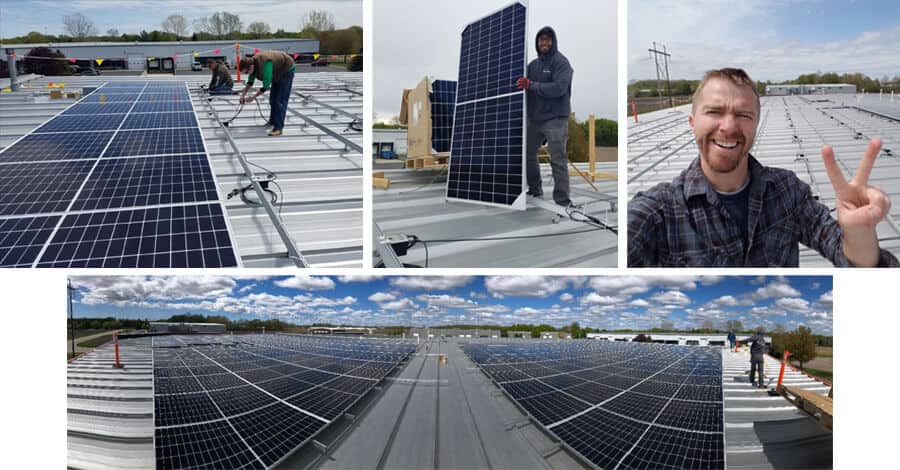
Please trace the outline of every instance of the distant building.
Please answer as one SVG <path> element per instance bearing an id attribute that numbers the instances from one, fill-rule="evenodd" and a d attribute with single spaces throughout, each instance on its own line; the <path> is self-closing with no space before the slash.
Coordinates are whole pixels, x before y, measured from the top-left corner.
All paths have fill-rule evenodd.
<path id="1" fill-rule="evenodd" d="M 166 333 L 189 334 L 218 334 L 226 332 L 226 325 L 219 323 L 194 323 L 162 322 L 150 322 L 150 333 Z"/>
<path id="2" fill-rule="evenodd" d="M 515 331 L 508 331 L 508 334 L 507 332 L 509 338 L 531 338 L 531 331 L 523 330 L 519 330 Z"/>
<path id="3" fill-rule="evenodd" d="M 496 339 L 500 338 L 500 331 L 492 329 L 464 329 L 442 328 L 411 328 L 409 334 L 413 337 L 421 339 L 432 339 L 436 337 L 449 338 L 462 338 L 466 339 L 479 338 L 489 338 Z"/>
<path id="4" fill-rule="evenodd" d="M 380 158 L 385 155 L 385 152 L 390 152 L 398 156 L 407 154 L 407 133 L 406 129 L 372 129 L 372 149 L 374 158 Z"/>
<path id="5" fill-rule="evenodd" d="M 318 335 L 332 335 L 355 336 L 359 336 L 372 335 L 373 331 L 373 328 L 357 327 L 309 327 L 309 334 Z"/>
<path id="6" fill-rule="evenodd" d="M 661 333 L 639 332 L 632 332 L 630 333 L 588 333 L 586 338 L 597 340 L 631 342 L 636 337 L 641 334 L 651 338 L 651 343 L 668 344 L 708 346 L 727 346 L 727 333 L 703 334 L 679 333 Z M 745 339 L 748 335 L 738 335 L 738 339 Z M 771 337 L 765 337 L 767 343 L 771 344 Z"/>
<path id="7" fill-rule="evenodd" d="M 768 85 L 766 88 L 766 95 L 798 95 L 821 94 L 853 94 L 857 92 L 856 86 L 851 84 L 814 84 L 810 85 L 792 84 L 780 84 L 778 85 Z"/>
<path id="8" fill-rule="evenodd" d="M 541 333 L 541 339 L 572 339 L 571 333 L 560 331 L 545 331 Z"/>

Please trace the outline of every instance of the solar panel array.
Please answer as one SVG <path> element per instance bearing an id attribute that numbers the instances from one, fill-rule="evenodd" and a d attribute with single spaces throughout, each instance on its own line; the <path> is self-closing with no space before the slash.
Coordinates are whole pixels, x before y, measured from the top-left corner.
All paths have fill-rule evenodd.
<path id="1" fill-rule="evenodd" d="M 154 338 L 154 376 L 156 464 L 157 469 L 181 468 L 268 468 L 278 463 L 339 417 L 377 384 L 415 349 L 415 345 L 407 342 L 325 338 L 279 335 L 236 336 L 167 336 Z"/>
<path id="2" fill-rule="evenodd" d="M 515 3 L 466 27 L 462 34 L 458 84 L 451 145 L 451 154 L 446 198 L 521 209 L 525 209 L 524 184 L 524 128 L 525 94 L 516 87 L 517 79 L 525 75 L 526 41 L 526 7 L 519 3 Z"/>
<path id="3" fill-rule="evenodd" d="M 572 449 L 594 465 L 606 469 L 716 469 L 725 467 L 721 352 L 717 349 L 697 347 L 619 342 L 584 341 L 560 343 L 542 343 L 468 344 L 463 347 L 465 353 L 527 413 Z"/>
<path id="4" fill-rule="evenodd" d="M 125 81 L 105 84 L 13 144 L 0 151 L 0 190 L 5 195 L 0 204 L 0 267 L 222 267 L 239 265 L 186 83 L 178 81 Z"/>
<path id="5" fill-rule="evenodd" d="M 430 95 L 431 107 L 432 129 L 432 147 L 437 152 L 449 152 L 451 147 L 451 141 L 454 112 L 455 108 L 457 81 L 435 80 L 432 84 L 432 91 Z"/>

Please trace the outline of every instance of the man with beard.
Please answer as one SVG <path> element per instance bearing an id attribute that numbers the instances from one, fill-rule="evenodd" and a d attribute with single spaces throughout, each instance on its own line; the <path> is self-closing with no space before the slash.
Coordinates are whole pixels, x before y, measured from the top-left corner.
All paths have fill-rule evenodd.
<path id="1" fill-rule="evenodd" d="M 835 192 L 837 221 L 831 216 L 828 208 L 813 197 L 810 187 L 789 170 L 764 166 L 750 154 L 760 117 L 760 103 L 755 84 L 743 70 L 727 68 L 707 72 L 694 94 L 692 110 L 689 119 L 700 154 L 672 183 L 663 183 L 635 195 L 628 205 L 628 264 L 632 267 L 661 266 L 686 267 L 797 267 L 799 263 L 799 242 L 813 249 L 837 266 L 900 266 L 893 254 L 879 248 L 875 227 L 889 212 L 891 202 L 885 193 L 866 184 L 882 142 L 874 138 L 868 145 L 855 176 L 848 182 L 837 165 L 831 146 L 822 146 L 822 158 Z"/>

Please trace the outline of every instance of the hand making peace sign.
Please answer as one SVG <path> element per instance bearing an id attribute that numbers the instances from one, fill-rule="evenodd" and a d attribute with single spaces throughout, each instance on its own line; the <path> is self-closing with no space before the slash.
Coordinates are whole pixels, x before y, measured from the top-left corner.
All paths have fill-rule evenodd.
<path id="1" fill-rule="evenodd" d="M 878 243 L 875 231 L 876 225 L 886 217 L 890 210 L 891 202 L 887 195 L 879 189 L 868 185 L 868 180 L 882 144 L 880 139 L 875 138 L 870 141 L 854 177 L 848 182 L 837 164 L 831 146 L 825 145 L 822 149 L 822 155 L 828 176 L 835 191 L 837 218 L 844 235 L 844 252 L 848 259 L 857 266 L 874 266 L 878 261 Z"/>

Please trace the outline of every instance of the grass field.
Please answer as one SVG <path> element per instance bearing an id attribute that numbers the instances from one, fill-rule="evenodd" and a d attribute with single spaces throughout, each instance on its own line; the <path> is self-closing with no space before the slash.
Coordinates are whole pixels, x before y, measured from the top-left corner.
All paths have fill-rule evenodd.
<path id="1" fill-rule="evenodd" d="M 104 332 L 109 330 L 99 329 L 84 329 L 80 330 L 75 330 L 75 338 L 78 338 L 92 335 Z M 67 330 L 67 339 L 72 339 L 72 334 L 71 330 Z"/>
<path id="2" fill-rule="evenodd" d="M 833 383 L 833 372 L 810 368 L 805 368 L 804 371 L 809 374 L 826 380 Z"/>
<path id="3" fill-rule="evenodd" d="M 77 343 L 77 347 L 93 348 L 112 340 L 113 332 L 108 332 L 110 333 Z M 131 330 L 121 330 L 120 333 L 124 333 Z"/>

